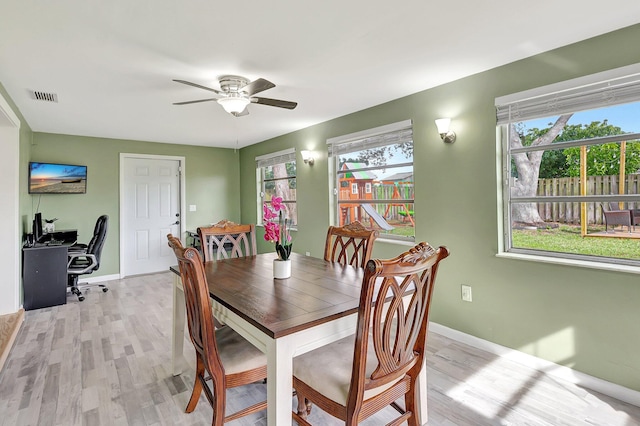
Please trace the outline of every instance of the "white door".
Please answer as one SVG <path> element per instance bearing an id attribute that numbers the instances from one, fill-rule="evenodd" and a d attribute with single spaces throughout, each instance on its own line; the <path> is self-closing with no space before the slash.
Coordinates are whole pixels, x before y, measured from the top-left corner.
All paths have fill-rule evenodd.
<path id="1" fill-rule="evenodd" d="M 179 237 L 181 233 L 180 200 L 180 160 L 176 159 L 125 157 L 121 162 L 122 168 L 121 173 L 122 207 L 121 205 L 122 227 L 121 252 L 123 253 L 121 275 L 127 276 L 168 270 L 170 266 L 176 264 L 175 256 L 167 244 L 167 234 L 171 233 Z"/>

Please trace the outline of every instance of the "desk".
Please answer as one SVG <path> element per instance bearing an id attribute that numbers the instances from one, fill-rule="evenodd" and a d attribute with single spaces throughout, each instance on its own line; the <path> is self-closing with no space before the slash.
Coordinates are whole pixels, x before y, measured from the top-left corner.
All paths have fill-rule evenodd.
<path id="1" fill-rule="evenodd" d="M 66 245 L 50 246 L 38 244 L 33 247 L 23 247 L 23 305 L 25 310 L 30 310 L 66 304 L 67 290 L 67 262 L 68 250 Z"/>
<path id="2" fill-rule="evenodd" d="M 276 256 L 274 252 L 256 256 L 207 262 L 205 268 L 215 316 L 239 333 L 267 355 L 267 413 L 268 425 L 291 425 L 292 395 L 292 357 L 355 333 L 361 284 L 364 272 L 361 268 L 345 267 L 319 259 L 292 253 L 292 277 L 284 280 L 273 280 L 272 263 Z M 179 272 L 174 282 L 173 305 L 172 366 L 174 375 L 180 374 L 184 365 L 183 348 L 185 324 L 185 304 Z M 422 420 L 426 423 L 426 368 L 422 368 L 418 392 L 420 402 L 418 410 Z"/>

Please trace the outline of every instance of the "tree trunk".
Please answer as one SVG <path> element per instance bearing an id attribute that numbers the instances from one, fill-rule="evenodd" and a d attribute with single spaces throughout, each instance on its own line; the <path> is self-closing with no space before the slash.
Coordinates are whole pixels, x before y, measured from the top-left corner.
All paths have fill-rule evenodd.
<path id="1" fill-rule="evenodd" d="M 516 167 L 518 177 L 511 187 L 511 196 L 512 202 L 515 198 L 522 197 L 536 197 L 539 176 L 540 166 L 544 150 L 539 150 L 526 153 L 513 154 L 512 157 Z M 536 203 L 512 203 L 511 217 L 512 223 L 539 224 L 543 222 L 538 212 Z M 547 133 L 533 141 L 531 146 L 542 146 L 551 144 L 564 128 L 566 124 L 573 114 L 567 114 L 559 117 L 555 124 L 551 127 Z M 509 145 L 512 149 L 523 147 L 521 138 L 514 124 L 511 124 Z"/>
<path id="2" fill-rule="evenodd" d="M 275 195 L 279 197 L 282 197 L 283 201 L 288 201 L 292 200 L 292 191 L 289 187 L 289 182 L 286 168 L 286 164 L 282 163 L 283 164 L 277 164 L 273 166 L 274 179 L 283 179 L 281 180 L 276 180 Z M 294 203 L 285 203 L 287 218 L 291 221 L 290 226 L 297 226 L 297 205 Z"/>

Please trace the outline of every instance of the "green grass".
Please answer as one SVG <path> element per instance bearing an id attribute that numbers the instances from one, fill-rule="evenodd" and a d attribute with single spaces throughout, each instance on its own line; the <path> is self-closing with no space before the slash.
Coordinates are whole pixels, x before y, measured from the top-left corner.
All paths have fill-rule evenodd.
<path id="1" fill-rule="evenodd" d="M 513 247 L 557 252 L 561 252 L 628 259 L 640 259 L 640 239 L 589 237 L 580 237 L 580 227 L 561 225 L 557 228 L 553 229 L 525 230 L 512 230 Z M 595 227 L 588 229 L 588 234 L 601 231 L 604 229 Z"/>
<path id="2" fill-rule="evenodd" d="M 391 220 L 387 222 L 394 227 L 392 230 L 386 231 L 380 229 L 380 234 L 382 235 L 387 234 L 400 236 L 407 237 L 415 237 L 415 229 L 408 220 L 406 222 Z"/>

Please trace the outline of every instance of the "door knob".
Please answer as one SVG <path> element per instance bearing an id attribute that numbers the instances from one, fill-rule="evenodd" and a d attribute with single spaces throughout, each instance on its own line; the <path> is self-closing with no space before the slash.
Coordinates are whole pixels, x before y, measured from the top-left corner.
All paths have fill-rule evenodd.
<path id="1" fill-rule="evenodd" d="M 180 223 L 180 222 L 178 219 L 176 222 L 171 225 L 179 225 Z"/>

